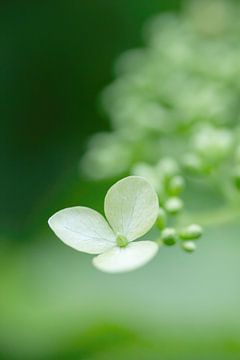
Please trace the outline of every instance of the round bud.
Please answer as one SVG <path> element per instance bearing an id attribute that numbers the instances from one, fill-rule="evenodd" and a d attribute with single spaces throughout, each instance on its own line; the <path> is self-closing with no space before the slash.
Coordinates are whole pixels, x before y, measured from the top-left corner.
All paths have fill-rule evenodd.
<path id="1" fill-rule="evenodd" d="M 156 189 L 158 189 L 159 181 L 155 170 L 153 166 L 149 165 L 148 164 L 143 162 L 139 162 L 133 167 L 132 171 L 132 175 L 140 176 L 146 178 L 147 181 Z"/>
<path id="2" fill-rule="evenodd" d="M 187 227 L 183 229 L 179 232 L 179 237 L 183 240 L 194 240 L 199 238 L 200 237 L 201 237 L 203 231 L 201 226 L 197 224 L 192 224 Z"/>
<path id="3" fill-rule="evenodd" d="M 196 246 L 195 242 L 191 241 L 183 241 L 181 244 L 182 249 L 187 252 L 190 253 L 194 252 L 196 250 Z"/>
<path id="4" fill-rule="evenodd" d="M 225 158 L 229 153 L 232 147 L 233 141 L 233 135 L 229 129 L 223 128 L 216 128 L 212 126 L 204 126 L 201 128 L 197 129 L 192 139 L 193 145 L 197 153 L 205 159 L 209 160 L 210 162 L 214 161 L 215 164 L 216 160 L 218 162 Z"/>
<path id="5" fill-rule="evenodd" d="M 170 178 L 175 175 L 179 172 L 179 167 L 177 163 L 174 159 L 170 158 L 164 158 L 160 160 L 156 166 L 156 169 L 159 175 L 160 176 L 166 178 Z"/>
<path id="6" fill-rule="evenodd" d="M 162 240 L 165 245 L 171 246 L 175 244 L 177 240 L 177 234 L 175 229 L 173 228 L 166 228 L 162 231 L 161 238 Z"/>
<path id="7" fill-rule="evenodd" d="M 183 207 L 183 202 L 180 198 L 176 197 L 170 197 L 166 202 L 165 204 L 165 208 L 167 211 L 169 213 L 173 215 L 174 215 L 181 211 Z"/>
<path id="8" fill-rule="evenodd" d="M 159 212 L 156 222 L 157 227 L 161 230 L 165 228 L 166 224 L 166 213 L 164 209 L 163 208 L 159 208 Z"/>
<path id="9" fill-rule="evenodd" d="M 174 196 L 178 196 L 183 190 L 185 185 L 185 181 L 183 177 L 178 175 L 179 176 L 174 176 L 174 177 L 170 179 L 168 187 L 168 191 L 170 195 Z"/>
<path id="10" fill-rule="evenodd" d="M 202 166 L 203 168 L 202 161 L 199 156 L 193 153 L 188 153 L 190 154 L 185 154 L 183 158 L 183 166 L 190 172 L 195 173 L 202 172 Z"/>

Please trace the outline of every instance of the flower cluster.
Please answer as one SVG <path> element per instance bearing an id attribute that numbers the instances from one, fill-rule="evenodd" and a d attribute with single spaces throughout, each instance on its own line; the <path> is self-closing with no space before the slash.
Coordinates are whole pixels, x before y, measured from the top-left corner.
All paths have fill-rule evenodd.
<path id="1" fill-rule="evenodd" d="M 94 265 L 106 271 L 128 269 L 128 266 L 122 268 L 122 254 L 134 251 L 134 246 L 130 242 L 139 236 L 130 237 L 128 232 L 112 223 L 111 211 L 131 228 L 131 221 L 124 218 L 129 215 L 129 209 L 133 209 L 139 216 L 148 210 L 148 201 L 144 194 L 127 184 L 137 182 L 150 186 L 158 196 L 157 216 L 153 211 L 153 218 L 149 217 L 149 228 L 155 224 L 160 233 L 153 246 L 179 244 L 182 249 L 188 252 L 195 251 L 196 241 L 202 234 L 202 228 L 196 223 L 207 224 L 226 221 L 239 213 L 240 205 L 239 193 L 240 187 L 240 109 L 239 105 L 240 89 L 240 27 L 239 22 L 240 6 L 231 0 L 193 0 L 178 14 L 161 14 L 149 22 L 144 29 L 145 47 L 129 51 L 122 55 L 116 64 L 115 68 L 116 80 L 104 90 L 102 97 L 102 105 L 111 122 L 112 131 L 95 135 L 90 139 L 86 153 L 81 161 L 81 169 L 88 177 L 96 180 L 131 175 L 113 186 L 116 200 L 105 203 L 105 213 L 114 234 L 109 229 L 108 225 L 104 225 L 116 245 L 113 250 L 104 246 L 112 244 L 108 237 L 101 237 L 101 232 L 97 231 L 97 238 L 108 239 L 102 248 L 85 248 L 87 242 L 82 243 L 80 233 L 86 230 L 86 225 L 77 226 L 77 221 L 82 224 L 83 217 L 90 219 L 90 210 L 79 208 L 58 213 L 50 221 L 50 225 L 62 240 L 82 251 L 101 254 L 94 259 Z M 193 215 L 187 209 L 185 200 L 188 196 L 189 188 L 196 186 L 198 193 L 209 188 L 219 192 L 225 208 L 220 208 L 211 213 Z M 146 258 L 139 254 L 139 263 L 129 259 L 129 269 L 137 266 L 149 259 L 156 251 L 146 242 Z M 71 226 L 61 217 L 70 214 L 69 223 L 75 225 L 72 219 L 76 219 L 76 234 L 68 233 L 69 237 L 64 238 Z M 119 184 L 125 184 L 128 194 L 128 207 L 124 205 L 126 201 Z M 134 201 L 141 202 L 141 211 L 134 205 Z M 61 221 L 67 225 L 63 229 L 60 225 Z M 144 214 L 141 221 L 148 221 Z M 141 227 L 140 220 L 135 225 Z M 95 224 L 95 220 L 91 219 L 91 224 Z M 92 234 L 87 234 L 87 240 Z"/>
<path id="2" fill-rule="evenodd" d="M 104 90 L 102 96 L 102 105 L 111 122 L 112 131 L 95 135 L 90 141 L 85 155 L 81 162 L 81 169 L 88 177 L 96 180 L 129 174 L 146 177 L 155 188 L 158 193 L 162 207 L 168 212 L 179 213 L 184 207 L 180 195 L 184 187 L 187 193 L 189 183 L 194 179 L 200 180 L 215 188 L 220 188 L 223 199 L 231 202 L 237 198 L 237 192 L 240 188 L 240 127 L 239 123 L 240 115 L 239 99 L 240 95 L 240 47 L 239 43 L 240 29 L 238 18 L 240 14 L 240 6 L 231 0 L 192 0 L 177 14 L 170 13 L 161 14 L 148 22 L 144 29 L 145 47 L 128 51 L 120 57 L 115 66 L 116 80 Z"/>
<path id="3" fill-rule="evenodd" d="M 113 132 L 98 134 L 92 138 L 81 164 L 83 171 L 90 177 L 96 179 L 122 175 L 131 170 L 136 163 L 156 164 L 162 156 L 171 156 L 182 165 L 194 167 L 201 173 L 213 169 L 230 154 L 239 138 L 239 119 L 240 113 L 239 104 L 240 80 L 239 76 L 240 52 L 239 40 L 240 28 L 238 19 L 240 8 L 229 0 L 201 0 L 192 2 L 179 14 L 162 14 L 149 22 L 144 29 L 145 47 L 129 51 L 121 56 L 115 67 L 117 79 L 103 91 L 102 101 L 103 107 L 111 122 Z M 116 164 L 115 158 L 120 159 Z"/>
<path id="4" fill-rule="evenodd" d="M 107 221 L 101 214 L 90 208 L 80 206 L 68 208 L 59 211 L 49 219 L 49 225 L 58 237 L 66 244 L 79 251 L 91 254 L 98 254 L 93 259 L 93 265 L 98 269 L 105 272 L 114 273 L 129 271 L 142 266 L 151 260 L 157 253 L 160 245 L 164 244 L 169 245 L 173 245 L 176 241 L 177 235 L 174 229 L 166 228 L 160 226 L 161 218 L 163 221 L 162 210 L 159 206 L 158 196 L 153 186 L 143 178 L 138 176 L 130 176 L 119 181 L 110 188 L 106 195 L 104 205 L 104 210 Z M 194 250 L 195 244 L 190 240 L 199 238 L 201 235 L 201 228 L 196 225 L 193 225 L 179 232 L 179 237 L 183 240 L 182 245 L 183 249 L 190 252 Z M 161 229 L 164 228 L 160 238 L 155 241 L 144 240 L 133 242 L 147 233 L 155 224 Z"/>

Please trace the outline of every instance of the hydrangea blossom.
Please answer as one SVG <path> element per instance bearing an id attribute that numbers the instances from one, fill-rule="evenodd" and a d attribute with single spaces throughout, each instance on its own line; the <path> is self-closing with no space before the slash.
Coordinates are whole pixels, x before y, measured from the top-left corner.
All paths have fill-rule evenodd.
<path id="1" fill-rule="evenodd" d="M 64 209 L 59 211 L 49 219 L 49 225 L 58 237 L 66 244 L 79 251 L 91 254 L 98 254 L 93 259 L 93 265 L 100 270 L 107 272 L 113 273 L 129 271 L 137 268 L 145 264 L 155 256 L 159 247 L 156 242 L 147 240 L 134 242 L 134 241 L 147 233 L 152 227 L 156 221 L 159 210 L 158 196 L 153 188 L 144 178 L 137 176 L 129 176 L 115 183 L 108 191 L 105 198 L 104 207 L 105 215 L 107 220 L 98 212 L 90 208 L 79 206 Z"/>

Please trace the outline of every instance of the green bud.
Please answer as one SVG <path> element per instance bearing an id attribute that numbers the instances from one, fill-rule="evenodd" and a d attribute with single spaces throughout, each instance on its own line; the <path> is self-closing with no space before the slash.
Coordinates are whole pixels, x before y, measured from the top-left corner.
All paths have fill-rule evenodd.
<path id="1" fill-rule="evenodd" d="M 183 241 L 181 244 L 182 249 L 187 252 L 190 253 L 194 252 L 196 250 L 196 246 L 195 242 L 191 241 Z"/>
<path id="2" fill-rule="evenodd" d="M 177 239 L 177 234 L 175 229 L 173 228 L 165 228 L 162 232 L 161 238 L 164 244 L 170 246 L 174 245 L 176 243 Z"/>
<path id="3" fill-rule="evenodd" d="M 179 176 L 175 176 L 169 181 L 168 190 L 169 194 L 173 196 L 177 196 L 183 191 L 185 184 L 184 178 L 183 177 L 178 175 Z"/>
<path id="4" fill-rule="evenodd" d="M 233 135 L 231 131 L 225 128 L 217 128 L 210 126 L 204 126 L 196 131 L 196 132 L 193 136 L 193 145 L 197 153 L 205 159 L 216 162 L 218 162 L 225 158 L 229 153 L 232 147 L 233 141 Z"/>
<path id="5" fill-rule="evenodd" d="M 166 213 L 164 209 L 163 208 L 159 208 L 159 212 L 156 222 L 157 227 L 161 230 L 165 228 L 166 224 Z"/>
<path id="6" fill-rule="evenodd" d="M 155 170 L 153 166 L 149 165 L 148 164 L 143 162 L 139 162 L 133 167 L 132 172 L 133 175 L 140 176 L 146 178 L 147 181 L 157 190 L 159 186 L 159 180 Z"/>
<path id="7" fill-rule="evenodd" d="M 169 213 L 173 215 L 174 215 L 181 211 L 183 207 L 183 202 L 180 198 L 176 197 L 170 197 L 166 202 L 165 204 L 165 208 L 167 211 Z"/>
<path id="8" fill-rule="evenodd" d="M 171 177 L 176 175 L 179 171 L 179 167 L 177 163 L 174 159 L 170 158 L 164 158 L 160 160 L 156 166 L 157 174 L 158 172 L 159 176 L 166 178 L 171 178 Z"/>
<path id="9" fill-rule="evenodd" d="M 200 237 L 201 237 L 203 231 L 201 226 L 197 224 L 192 224 L 187 227 L 183 229 L 179 232 L 179 237 L 183 240 L 194 240 L 199 238 Z"/>
<path id="10" fill-rule="evenodd" d="M 189 171 L 194 173 L 201 172 L 202 172 L 203 165 L 202 162 L 201 158 L 197 155 L 192 153 L 193 154 L 185 154 L 183 158 L 183 166 Z"/>

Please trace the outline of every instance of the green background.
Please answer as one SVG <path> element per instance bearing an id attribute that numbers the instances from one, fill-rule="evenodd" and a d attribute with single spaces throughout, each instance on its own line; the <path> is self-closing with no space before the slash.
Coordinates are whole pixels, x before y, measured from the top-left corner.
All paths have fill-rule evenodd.
<path id="1" fill-rule="evenodd" d="M 233 224 L 208 229 L 196 254 L 189 256 L 176 249 L 163 249 L 150 265 L 135 272 L 116 276 L 103 274 L 91 267 L 91 256 L 81 254 L 63 245 L 49 230 L 46 219 L 57 210 L 69 206 L 81 204 L 101 210 L 105 192 L 112 181 L 97 183 L 86 181 L 79 173 L 79 160 L 85 148 L 88 137 L 95 132 L 109 128 L 108 120 L 104 117 L 98 104 L 98 96 L 103 87 L 111 81 L 114 61 L 124 50 L 142 45 L 141 30 L 145 20 L 158 12 L 178 8 L 182 1 L 140 0 L 101 0 L 75 1 L 2 1 L 0 7 L 0 144 L 1 148 L 0 207 L 0 359 L 12 360 L 135 359 L 240 359 L 240 309 L 239 226 Z"/>

